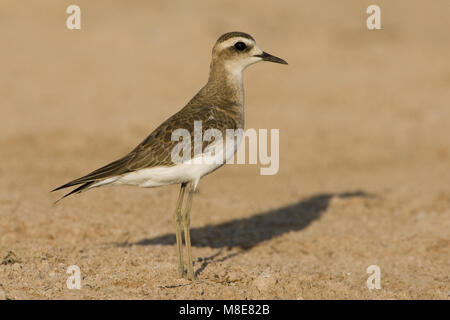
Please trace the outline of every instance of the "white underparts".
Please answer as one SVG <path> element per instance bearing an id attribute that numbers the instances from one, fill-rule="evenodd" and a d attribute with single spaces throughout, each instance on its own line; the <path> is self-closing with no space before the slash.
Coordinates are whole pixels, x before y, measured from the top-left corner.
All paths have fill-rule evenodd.
<path id="1" fill-rule="evenodd" d="M 186 182 L 192 182 L 197 183 L 204 176 L 220 167 L 233 156 L 239 146 L 240 140 L 237 144 L 224 148 L 222 146 L 218 148 L 214 142 L 204 149 L 204 153 L 199 156 L 181 163 L 170 166 L 162 166 L 150 168 L 146 168 L 120 175 L 108 178 L 93 184 L 89 188 L 111 185 L 129 185 L 143 187 L 155 187 Z M 211 150 L 218 151 L 216 154 L 211 152 Z M 226 149 L 226 155 L 222 154 Z"/>

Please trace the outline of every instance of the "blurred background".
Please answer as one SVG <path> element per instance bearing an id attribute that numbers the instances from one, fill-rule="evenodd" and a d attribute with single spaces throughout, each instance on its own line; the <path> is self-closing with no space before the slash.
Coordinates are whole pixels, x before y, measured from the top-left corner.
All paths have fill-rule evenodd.
<path id="1" fill-rule="evenodd" d="M 3 0 L 0 5 L 0 155 L 0 260 L 12 250 L 18 260 L 0 265 L 0 289 L 7 298 L 288 298 L 447 298 L 449 286 L 450 130 L 450 1 L 363 0 L 279 1 L 38 1 L 31 2 Z M 212 46 L 220 35 L 231 30 L 250 33 L 262 49 L 288 61 L 288 67 L 263 62 L 245 70 L 246 128 L 280 128 L 280 172 L 273 176 L 259 176 L 259 165 L 229 165 L 201 181 L 192 214 L 194 253 L 198 274 L 206 283 L 171 289 L 164 288 L 174 284 L 176 264 L 172 217 L 178 186 L 147 190 L 123 187 L 91 191 L 52 205 L 60 195 L 48 191 L 128 153 L 160 123 L 184 106 L 207 80 Z M 79 293 L 65 289 L 65 270 L 69 264 L 79 264 L 88 285 Z M 368 291 L 365 287 L 367 265 L 378 264 L 383 272 L 382 290 Z M 368 31 L 366 8 L 373 3 L 381 7 L 381 30 Z M 81 7 L 81 30 L 66 29 L 67 7 L 73 3 Z"/>

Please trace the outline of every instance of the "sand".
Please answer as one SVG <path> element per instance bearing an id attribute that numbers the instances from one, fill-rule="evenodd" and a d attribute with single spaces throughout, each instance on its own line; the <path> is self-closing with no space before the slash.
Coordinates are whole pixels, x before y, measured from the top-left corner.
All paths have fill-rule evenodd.
<path id="1" fill-rule="evenodd" d="M 366 7 L 374 1 L 292 1 L 288 2 L 234 1 L 221 2 L 105 1 L 76 0 L 82 11 L 82 30 L 67 30 L 65 10 L 73 1 L 42 1 L 30 3 L 6 0 L 0 4 L 0 34 L 2 69 L 0 76 L 0 156 L 0 299 L 447 299 L 449 295 L 450 197 L 450 30 L 449 1 L 376 1 L 382 9 L 382 30 L 368 31 L 365 26 Z M 262 49 L 288 60 L 289 66 L 261 63 L 245 70 L 246 106 L 246 128 L 280 129 L 280 170 L 276 175 L 260 176 L 261 165 L 228 165 L 201 180 L 191 215 L 193 250 L 197 280 L 192 282 L 176 277 L 177 259 L 172 217 L 179 186 L 148 189 L 128 187 L 100 188 L 52 204 L 63 193 L 49 193 L 51 189 L 118 158 L 132 149 L 161 122 L 180 109 L 207 80 L 211 47 L 219 35 L 235 29 L 253 34 Z M 81 272 L 81 290 L 67 289 L 67 267 L 77 265 Z M 369 290 L 366 285 L 369 265 L 380 267 L 382 288 Z"/>

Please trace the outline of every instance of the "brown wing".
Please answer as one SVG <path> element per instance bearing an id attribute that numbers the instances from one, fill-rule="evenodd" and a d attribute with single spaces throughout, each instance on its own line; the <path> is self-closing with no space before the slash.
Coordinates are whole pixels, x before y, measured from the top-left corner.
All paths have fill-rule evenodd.
<path id="1" fill-rule="evenodd" d="M 194 121 L 198 120 L 202 121 L 202 131 L 212 128 L 220 130 L 224 128 L 235 129 L 238 125 L 226 111 L 204 105 L 192 104 L 187 106 L 167 120 L 156 129 L 143 141 L 133 150 L 129 154 L 94 171 L 84 176 L 69 182 L 51 191 L 54 191 L 81 184 L 84 184 L 67 195 L 80 192 L 95 182 L 115 176 L 145 168 L 149 168 L 159 166 L 173 166 L 174 164 L 171 160 L 171 152 L 178 141 L 171 141 L 172 132 L 179 128 L 187 129 L 193 138 L 194 126 Z M 204 148 L 209 142 L 203 144 Z M 191 157 L 194 152 L 193 147 Z"/>

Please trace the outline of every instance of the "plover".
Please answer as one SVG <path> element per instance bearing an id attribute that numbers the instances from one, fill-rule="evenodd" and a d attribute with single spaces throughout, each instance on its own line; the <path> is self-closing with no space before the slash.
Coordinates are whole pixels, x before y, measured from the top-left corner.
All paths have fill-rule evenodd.
<path id="1" fill-rule="evenodd" d="M 215 129 L 219 131 L 226 137 L 226 129 L 244 129 L 244 94 L 242 74 L 246 67 L 260 61 L 268 61 L 283 64 L 288 64 L 284 60 L 263 51 L 258 47 L 253 37 L 246 33 L 240 32 L 231 32 L 221 35 L 213 47 L 208 82 L 183 108 L 160 125 L 152 133 L 127 155 L 82 177 L 69 182 L 51 191 L 79 185 L 63 197 L 101 186 L 116 185 L 132 185 L 142 187 L 157 187 L 172 184 L 181 184 L 180 190 L 174 214 L 178 260 L 178 273 L 180 278 L 185 275 L 182 242 L 182 231 L 184 231 L 184 238 L 187 251 L 187 275 L 189 279 L 194 279 L 194 272 L 191 251 L 190 226 L 190 213 L 193 195 L 201 178 L 222 166 L 226 161 L 232 157 L 237 149 L 237 144 L 230 150 L 225 150 L 225 145 L 217 151 L 216 157 L 219 153 L 221 161 L 195 162 L 199 155 L 192 150 L 190 159 L 183 161 L 174 161 L 172 152 L 179 141 L 173 139 L 172 134 L 176 129 L 185 129 L 191 136 L 195 135 L 195 123 L 200 121 L 202 135 L 209 129 Z M 200 155 L 212 154 L 204 151 L 216 146 L 214 140 L 210 143 L 202 141 Z M 187 203 L 182 211 L 186 188 L 188 188 Z"/>

